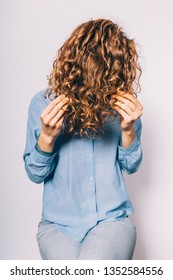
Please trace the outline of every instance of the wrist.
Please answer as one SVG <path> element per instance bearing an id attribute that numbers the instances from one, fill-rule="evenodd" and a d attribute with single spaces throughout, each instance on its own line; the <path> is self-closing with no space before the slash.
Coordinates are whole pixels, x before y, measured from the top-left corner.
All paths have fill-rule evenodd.
<path id="1" fill-rule="evenodd" d="M 45 152 L 53 152 L 54 147 L 54 143 L 55 139 L 53 137 L 46 135 L 42 132 L 41 132 L 37 142 L 40 149 Z"/>
<path id="2" fill-rule="evenodd" d="M 134 133 L 134 129 L 133 125 L 130 126 L 125 128 L 121 128 L 122 132 L 123 133 L 124 133 L 128 135 L 130 135 Z"/>
<path id="3" fill-rule="evenodd" d="M 135 131 L 133 126 L 127 129 L 122 129 L 122 134 L 121 143 L 122 147 L 126 148 L 130 146 L 132 143 L 135 137 Z"/>
<path id="4" fill-rule="evenodd" d="M 44 152 L 42 148 L 41 150 L 38 144 L 38 142 L 36 142 L 35 147 L 35 148 L 37 151 L 38 152 L 43 155 L 46 156 L 44 155 L 49 156 L 50 156 L 54 154 L 54 151 L 49 151 L 49 152 L 44 150 Z"/>

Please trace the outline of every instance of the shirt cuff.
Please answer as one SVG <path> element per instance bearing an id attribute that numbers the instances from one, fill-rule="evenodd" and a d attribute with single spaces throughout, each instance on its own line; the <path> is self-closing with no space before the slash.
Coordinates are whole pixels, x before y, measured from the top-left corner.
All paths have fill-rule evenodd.
<path id="1" fill-rule="evenodd" d="M 35 162 L 38 162 L 42 164 L 51 164 L 56 156 L 58 154 L 55 152 L 45 152 L 41 150 L 38 146 L 38 143 L 37 145 L 36 143 L 35 148 L 32 153 L 32 157 Z"/>
<path id="2" fill-rule="evenodd" d="M 129 147 L 125 148 L 121 146 L 118 145 L 119 153 L 120 155 L 124 156 L 129 154 L 132 153 L 137 150 L 140 144 L 140 142 L 137 138 L 137 137 L 136 135 L 133 141 Z"/>
<path id="3" fill-rule="evenodd" d="M 42 151 L 38 145 L 38 141 L 37 143 L 36 141 L 35 148 L 37 151 L 38 152 L 43 155 L 48 156 L 50 156 L 54 154 L 53 150 L 52 152 L 48 152 Z"/>

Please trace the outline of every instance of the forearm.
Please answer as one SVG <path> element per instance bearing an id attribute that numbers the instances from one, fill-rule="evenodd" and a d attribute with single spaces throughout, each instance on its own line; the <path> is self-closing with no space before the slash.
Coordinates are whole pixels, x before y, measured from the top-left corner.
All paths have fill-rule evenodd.
<path id="1" fill-rule="evenodd" d="M 54 147 L 54 143 L 52 142 L 50 138 L 44 137 L 45 136 L 41 132 L 37 142 L 35 142 L 35 147 L 33 147 L 33 150 L 28 153 L 26 151 L 24 158 L 25 164 L 25 168 L 28 176 L 33 182 L 38 183 L 42 183 L 48 175 L 52 172 L 56 165 L 56 161 L 55 158 L 57 153 L 53 152 Z"/>
<path id="2" fill-rule="evenodd" d="M 139 168 L 142 161 L 142 149 L 140 139 L 142 124 L 140 119 L 139 119 L 133 124 L 134 130 L 128 131 L 123 131 L 122 129 L 122 137 L 121 142 L 122 142 L 120 146 L 118 146 L 118 157 L 121 168 L 129 174 L 136 172 Z"/>
<path id="3" fill-rule="evenodd" d="M 44 181 L 47 176 L 52 172 L 56 165 L 56 161 L 55 158 L 57 154 L 58 153 L 52 153 L 52 155 L 44 154 L 44 152 L 39 152 L 38 149 L 34 148 L 34 149 L 30 154 L 25 156 L 25 168 L 28 176 L 32 181 L 36 183 L 40 183 Z"/>
<path id="4" fill-rule="evenodd" d="M 128 129 L 122 129 L 121 145 L 124 148 L 128 148 L 132 143 L 135 137 L 135 131 L 133 126 L 132 126 Z"/>

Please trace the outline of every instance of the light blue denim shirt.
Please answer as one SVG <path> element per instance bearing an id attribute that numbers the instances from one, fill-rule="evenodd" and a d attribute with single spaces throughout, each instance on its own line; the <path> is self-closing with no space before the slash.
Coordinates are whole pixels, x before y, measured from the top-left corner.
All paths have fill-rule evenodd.
<path id="1" fill-rule="evenodd" d="M 127 193 L 123 177 L 122 170 L 130 174 L 138 170 L 142 159 L 142 152 L 140 140 L 141 130 L 141 119 L 137 120 L 134 125 L 136 136 L 131 145 L 127 148 L 121 147 L 121 131 L 119 123 L 115 121 L 107 122 L 104 129 L 105 133 L 93 139 L 90 139 L 76 135 L 69 135 L 61 133 L 57 136 L 53 153 L 43 153 L 36 144 L 41 130 L 41 124 L 40 115 L 43 109 L 52 101 L 43 97 L 45 90 L 41 90 L 32 99 L 29 107 L 27 129 L 26 145 L 23 157 L 27 174 L 32 181 L 38 184 L 44 182 L 42 219 L 53 222 L 70 237 L 77 241 L 82 241 L 88 231 L 100 222 L 115 221 L 124 218 L 133 212 L 133 208 Z"/>

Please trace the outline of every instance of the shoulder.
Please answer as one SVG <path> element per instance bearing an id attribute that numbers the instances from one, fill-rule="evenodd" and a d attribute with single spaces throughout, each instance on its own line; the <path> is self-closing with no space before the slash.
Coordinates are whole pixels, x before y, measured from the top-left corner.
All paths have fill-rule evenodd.
<path id="1" fill-rule="evenodd" d="M 40 114 L 47 106 L 52 100 L 45 96 L 46 90 L 48 89 L 43 89 L 35 93 L 31 99 L 29 106 L 29 111 L 35 112 Z"/>
<path id="2" fill-rule="evenodd" d="M 41 106 L 43 106 L 43 107 L 48 105 L 51 101 L 51 100 L 45 97 L 46 89 L 43 89 L 35 93 L 31 99 L 30 104 L 31 107 L 33 108 L 37 108 Z"/>

